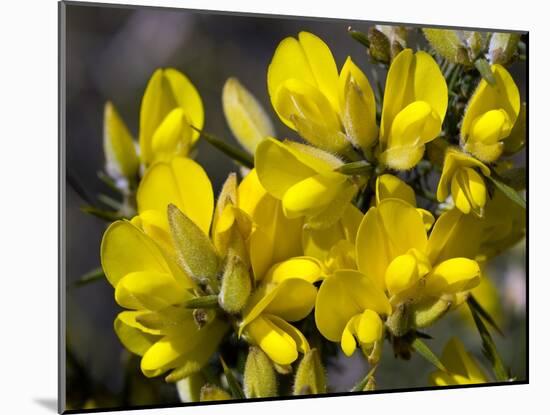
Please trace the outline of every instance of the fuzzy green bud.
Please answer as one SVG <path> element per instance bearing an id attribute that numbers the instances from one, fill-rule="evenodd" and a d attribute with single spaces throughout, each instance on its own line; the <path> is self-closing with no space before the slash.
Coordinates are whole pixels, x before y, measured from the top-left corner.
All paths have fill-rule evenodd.
<path id="1" fill-rule="evenodd" d="M 391 59 L 391 46 L 390 41 L 386 35 L 378 29 L 371 27 L 368 32 L 367 36 L 370 44 L 369 49 L 369 53 L 372 58 L 377 61 L 385 63 L 389 63 Z"/>
<path id="2" fill-rule="evenodd" d="M 231 395 L 224 390 L 214 385 L 209 384 L 205 384 L 200 391 L 200 402 L 217 401 L 223 401 L 232 399 Z"/>
<path id="3" fill-rule="evenodd" d="M 447 298 L 441 298 L 435 300 L 415 305 L 411 313 L 412 324 L 417 328 L 424 328 L 429 326 L 436 322 L 440 318 L 448 311 L 452 304 Z"/>
<path id="4" fill-rule="evenodd" d="M 247 398 L 257 398 L 277 396 L 277 383 L 276 374 L 272 362 L 264 352 L 260 349 L 258 347 L 252 346 L 249 351 L 245 365 L 244 374 L 244 393 Z"/>
<path id="5" fill-rule="evenodd" d="M 242 310 L 246 304 L 252 288 L 251 277 L 248 269 L 244 262 L 237 256 L 232 256 L 228 258 L 222 279 L 221 290 L 218 297 L 219 304 L 227 313 L 236 314 Z"/>
<path id="6" fill-rule="evenodd" d="M 326 374 L 321 362 L 319 352 L 315 349 L 310 349 L 304 356 L 298 367 L 295 378 L 293 393 L 295 395 L 302 395 L 326 393 Z"/>
<path id="7" fill-rule="evenodd" d="M 493 33 L 490 39 L 487 56 L 491 64 L 506 64 L 511 61 L 517 50 L 518 44 L 520 39 L 520 35 L 516 33 Z"/>

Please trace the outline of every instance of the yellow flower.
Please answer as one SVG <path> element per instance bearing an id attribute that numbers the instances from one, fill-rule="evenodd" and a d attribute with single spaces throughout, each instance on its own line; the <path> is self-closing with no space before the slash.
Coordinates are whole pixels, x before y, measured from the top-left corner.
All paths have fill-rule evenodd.
<path id="1" fill-rule="evenodd" d="M 466 154 L 455 148 L 448 148 L 445 155 L 443 170 L 438 186 L 437 193 L 437 199 L 441 202 L 445 201 L 449 194 L 449 187 L 455 204 L 458 209 L 465 214 L 474 213 L 479 217 L 483 216 L 484 209 L 487 199 L 487 192 L 485 182 L 481 174 L 488 176 L 490 175 L 490 169 L 484 164 L 473 157 Z"/>
<path id="2" fill-rule="evenodd" d="M 204 113 L 202 101 L 196 89 L 186 76 L 177 70 L 170 68 L 155 70 L 148 83 L 141 102 L 139 135 L 140 155 L 143 164 L 147 166 L 156 161 L 168 161 L 175 156 L 186 156 L 192 146 L 199 137 L 199 133 L 191 128 L 191 126 L 201 130 L 204 123 Z"/>
<path id="3" fill-rule="evenodd" d="M 376 109 L 373 91 L 364 73 L 348 57 L 340 73 L 329 48 L 319 37 L 307 32 L 300 32 L 297 38 L 287 37 L 278 45 L 268 69 L 267 80 L 269 94 L 273 107 L 282 121 L 289 127 L 297 131 L 305 140 L 318 147 L 334 153 L 349 154 L 350 144 L 366 150 L 373 145 L 377 137 L 378 131 L 375 118 Z"/>
<path id="4" fill-rule="evenodd" d="M 437 64 L 431 56 L 425 52 L 420 51 L 413 53 L 411 49 L 404 49 L 393 60 L 388 73 L 386 81 L 380 130 L 380 161 L 392 169 L 401 170 L 408 170 L 415 166 L 422 158 L 425 148 L 425 144 L 435 139 L 440 133 L 442 124 L 447 108 L 447 86 L 444 78 Z"/>
<path id="5" fill-rule="evenodd" d="M 272 266 L 256 288 L 242 314 L 243 318 L 239 327 L 239 335 L 243 334 L 251 343 L 257 345 L 276 363 L 280 365 L 289 365 L 298 358 L 298 353 L 306 353 L 309 349 L 309 345 L 306 339 L 298 329 L 288 323 L 301 320 L 311 312 L 315 304 L 317 290 L 313 284 L 322 278 L 322 272 L 320 264 L 315 259 L 307 257 L 297 257 L 279 263 Z"/>
<path id="6" fill-rule="evenodd" d="M 115 299 L 120 306 L 130 310 L 121 312 L 117 317 L 114 324 L 115 331 L 123 345 L 132 352 L 141 356 L 141 371 L 148 377 L 154 377 L 173 370 L 166 380 L 176 381 L 200 370 L 215 351 L 228 326 L 218 319 L 214 319 L 200 329 L 194 320 L 192 310 L 185 308 L 184 303 L 193 298 L 194 283 L 159 245 L 142 231 L 127 221 L 116 221 L 108 228 L 104 235 L 101 247 L 101 259 L 103 269 L 108 280 L 115 289 Z"/>
<path id="7" fill-rule="evenodd" d="M 360 188 L 350 177 L 334 170 L 343 165 L 342 161 L 331 154 L 313 147 L 288 141 L 282 143 L 272 138 L 268 138 L 258 145 L 255 157 L 256 170 L 261 184 L 271 195 L 282 202 L 282 206 L 285 216 L 289 218 L 305 217 L 307 225 L 314 228 L 325 228 L 335 223 L 342 215 L 348 204 Z"/>
<path id="8" fill-rule="evenodd" d="M 364 217 L 357 232 L 356 255 L 358 270 L 338 270 L 324 280 L 317 297 L 315 312 L 317 326 L 322 335 L 332 341 L 340 341 L 343 350 L 348 356 L 354 352 L 357 341 L 366 353 L 371 350 L 375 342 L 383 337 L 383 318 L 388 318 L 386 325 L 395 332 L 394 324 L 401 306 L 405 304 L 411 317 L 406 319 L 412 324 L 394 335 L 402 335 L 412 328 L 421 328 L 429 325 L 443 314 L 456 301 L 457 295 L 475 287 L 479 281 L 479 265 L 474 260 L 454 255 L 455 249 L 442 250 L 453 229 L 449 220 L 439 223 L 443 216 L 436 222 L 429 239 L 423 219 L 415 207 L 397 198 L 382 199 L 376 207 L 371 207 Z"/>
<path id="9" fill-rule="evenodd" d="M 465 150 L 484 162 L 492 162 L 498 159 L 504 150 L 504 141 L 510 134 L 520 112 L 520 98 L 518 89 L 513 79 L 506 69 L 500 65 L 491 65 L 491 70 L 496 81 L 495 85 L 489 84 L 485 79 L 481 80 L 468 105 L 461 127 L 461 142 Z"/>
<path id="10" fill-rule="evenodd" d="M 430 376 L 430 383 L 435 386 L 459 385 L 472 384 L 487 383 L 488 379 L 478 362 L 466 351 L 463 345 L 457 338 L 453 337 L 446 345 L 443 351 L 441 362 L 449 372 L 439 370 L 434 372 Z"/>

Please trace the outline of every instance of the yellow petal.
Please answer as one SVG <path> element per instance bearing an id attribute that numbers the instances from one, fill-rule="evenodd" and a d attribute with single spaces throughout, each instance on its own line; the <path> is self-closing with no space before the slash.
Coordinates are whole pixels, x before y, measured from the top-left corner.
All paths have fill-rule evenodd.
<path id="1" fill-rule="evenodd" d="M 255 164 L 258 177 L 262 186 L 271 194 L 278 199 L 282 199 L 286 191 L 295 184 L 316 174 L 316 171 L 304 163 L 286 146 L 273 138 L 268 138 L 260 143 L 257 148 L 255 156 Z"/>
<path id="2" fill-rule="evenodd" d="M 437 189 L 437 197 L 438 201 L 443 202 L 447 198 L 452 180 L 457 170 L 462 167 L 478 168 L 484 176 L 490 176 L 490 170 L 484 163 L 465 153 L 453 147 L 449 147 L 446 151 L 443 167 L 443 171 Z"/>
<path id="3" fill-rule="evenodd" d="M 253 95 L 235 78 L 229 78 L 223 87 L 222 98 L 223 109 L 225 117 L 232 132 L 242 146 L 253 155 L 257 146 L 264 138 L 275 135 L 275 131 L 271 120 L 261 105 Z"/>
<path id="4" fill-rule="evenodd" d="M 263 283 L 279 283 L 290 278 L 297 278 L 302 279 L 308 282 L 313 283 L 321 279 L 322 275 L 322 271 L 320 263 L 316 259 L 309 257 L 296 257 L 276 264 L 271 267 L 263 280 Z"/>
<path id="5" fill-rule="evenodd" d="M 139 167 L 139 162 L 132 136 L 122 119 L 111 102 L 107 102 L 104 111 L 104 122 L 103 145 L 106 162 L 106 170 L 110 176 L 115 178 L 124 177 L 130 179 L 136 175 Z"/>
<path id="6" fill-rule="evenodd" d="M 371 280 L 359 272 L 351 270 L 339 270 L 325 279 L 319 290 L 316 301 L 315 314 L 316 325 L 322 335 L 331 341 L 338 342 L 347 323 L 351 317 L 364 311 L 370 309 L 380 314 L 391 314 L 391 306 L 384 292 Z"/>
<path id="7" fill-rule="evenodd" d="M 411 287 L 417 282 L 419 277 L 417 260 L 413 255 L 407 254 L 396 257 L 390 264 L 389 264 L 385 274 L 386 287 L 391 295 L 395 295 Z"/>
<path id="8" fill-rule="evenodd" d="M 124 347 L 133 353 L 142 356 L 154 344 L 158 337 L 143 331 L 135 320 L 135 316 L 142 312 L 130 312 L 126 311 L 119 314 L 115 320 L 114 325 L 114 330 Z"/>
<path id="9" fill-rule="evenodd" d="M 177 107 L 182 108 L 187 116 L 190 123 L 198 129 L 202 129 L 204 122 L 204 112 L 201 98 L 197 91 L 187 77 L 175 69 L 168 68 L 156 70 L 149 81 L 143 96 L 140 112 L 140 136 L 139 140 L 142 160 L 148 165 L 153 159 L 152 146 L 152 141 L 154 133 L 169 112 Z M 198 139 L 198 132 L 192 131 L 191 138 L 192 143 Z"/>
<path id="10" fill-rule="evenodd" d="M 305 215 L 313 215 L 319 212 L 326 206 L 332 202 L 337 196 L 353 186 L 348 180 L 345 175 L 338 173 L 327 173 L 322 175 L 320 174 L 302 180 L 291 187 L 286 191 L 282 200 L 285 217 L 294 218 Z"/>
<path id="11" fill-rule="evenodd" d="M 392 260 L 398 256 L 405 254 L 411 249 L 416 249 L 421 252 L 426 252 L 427 238 L 425 227 L 421 217 L 413 206 L 399 199 L 387 199 L 381 201 L 377 207 L 370 208 L 364 217 L 357 233 L 356 254 L 359 270 L 376 282 L 381 289 L 385 289 L 385 275 L 386 269 Z"/>
<path id="12" fill-rule="evenodd" d="M 190 150 L 191 144 L 191 140 L 194 130 L 191 129 L 186 114 L 182 108 L 175 108 L 167 114 L 153 134 L 151 145 L 152 157 L 152 161 L 169 161 L 176 156 L 186 156 Z"/>
<path id="13" fill-rule="evenodd" d="M 472 258 L 479 254 L 479 249 L 483 228 L 479 220 L 474 215 L 465 215 L 457 209 L 453 209 L 442 214 L 434 224 L 428 243 L 428 254 L 431 263 L 435 264 L 451 258 L 459 257 Z"/>
<path id="14" fill-rule="evenodd" d="M 159 247 L 154 242 L 154 241 L 133 225 L 126 221 L 117 221 L 110 225 L 104 234 L 101 246 L 101 259 L 102 267 L 109 282 L 115 287 L 124 276 L 133 272 L 146 271 L 152 271 L 160 273 L 170 273 L 171 269 Z"/>
<path id="15" fill-rule="evenodd" d="M 362 316 L 359 314 L 352 317 L 347 323 L 343 331 L 341 336 L 340 343 L 342 350 L 346 356 L 350 357 L 354 352 L 356 348 L 356 341 L 354 336 L 355 332 L 355 327 Z"/>
<path id="16" fill-rule="evenodd" d="M 149 377 L 157 376 L 171 368 L 181 367 L 186 369 L 188 375 L 201 368 L 216 349 L 223 335 L 227 329 L 227 325 L 217 320 L 215 320 L 199 330 L 196 326 L 190 326 L 184 336 L 181 333 L 169 335 L 162 338 L 147 350 L 141 361 L 141 368 L 144 374 Z"/>
<path id="17" fill-rule="evenodd" d="M 425 290 L 427 294 L 437 296 L 444 294 L 453 294 L 471 289 L 478 285 L 480 280 L 480 269 L 478 263 L 473 260 L 465 258 L 453 258 L 442 262 L 436 265 L 426 278 L 426 285 Z"/>
<path id="18" fill-rule="evenodd" d="M 451 192 L 453 196 L 453 199 L 458 209 L 467 215 L 472 209 L 478 216 L 482 216 L 482 209 L 485 205 L 486 201 L 486 187 L 483 178 L 471 168 L 460 168 L 455 173 L 451 182 Z"/>
<path id="19" fill-rule="evenodd" d="M 252 321 L 246 328 L 246 332 L 251 338 L 269 357 L 273 361 L 278 364 L 283 365 L 290 364 L 296 360 L 298 356 L 297 344 L 293 337 L 283 329 L 281 328 L 270 319 L 264 316 L 260 316 Z"/>
<path id="20" fill-rule="evenodd" d="M 356 334 L 359 341 L 362 345 L 369 345 L 381 339 L 383 334 L 383 323 L 378 314 L 372 310 L 366 309 L 362 314 L 356 324 Z"/>
<path id="21" fill-rule="evenodd" d="M 378 177 L 376 181 L 376 203 L 378 204 L 382 200 L 392 198 L 400 199 L 408 203 L 413 206 L 416 206 L 416 197 L 413 189 L 403 181 L 394 175 L 389 174 L 385 174 Z"/>
<path id="22" fill-rule="evenodd" d="M 199 227 L 205 234 L 209 234 L 210 223 L 212 218 L 214 200 L 212 186 L 209 179 L 204 170 L 199 164 L 188 158 L 177 157 L 170 162 L 159 162 L 149 168 L 142 179 L 137 192 L 138 213 L 150 209 L 165 213 L 169 204 L 174 204 Z"/>
<path id="23" fill-rule="evenodd" d="M 118 304 L 125 308 L 138 309 L 145 308 L 149 310 L 158 310 L 169 306 L 182 304 L 186 300 L 190 298 L 190 294 L 181 286 L 177 282 L 172 276 L 168 274 L 149 271 L 143 271 L 139 272 L 132 272 L 123 277 L 118 283 L 115 290 L 115 298 Z"/>
<path id="24" fill-rule="evenodd" d="M 487 377 L 477 362 L 465 349 L 463 345 L 457 338 L 453 337 L 447 343 L 442 354 L 441 360 L 450 373 L 445 373 L 440 371 L 434 372 L 431 376 L 432 383 L 439 385 L 446 385 L 469 384 L 484 383 L 488 381 Z"/>

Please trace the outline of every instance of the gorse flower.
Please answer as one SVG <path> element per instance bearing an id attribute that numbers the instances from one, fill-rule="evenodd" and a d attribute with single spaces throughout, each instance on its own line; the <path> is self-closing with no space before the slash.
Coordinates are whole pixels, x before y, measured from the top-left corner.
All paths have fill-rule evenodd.
<path id="1" fill-rule="evenodd" d="M 483 78 L 472 96 L 465 113 L 460 132 L 462 145 L 465 150 L 484 162 L 493 162 L 502 154 L 504 147 L 503 141 L 509 136 L 518 117 L 521 107 L 519 92 L 513 79 L 505 68 L 498 64 L 491 67 L 491 71 L 495 79 L 495 84 L 491 85 Z"/>
<path id="2" fill-rule="evenodd" d="M 389 69 L 386 82 L 380 128 L 380 161 L 392 169 L 401 170 L 408 170 L 415 166 L 423 156 L 425 148 L 425 144 L 434 139 L 440 134 L 443 121 L 446 113 L 448 96 L 447 85 L 438 65 L 430 55 L 421 51 L 415 53 L 410 49 L 405 49 L 396 56 Z"/>
<path id="3" fill-rule="evenodd" d="M 359 185 L 352 178 L 336 171 L 343 163 L 340 159 L 328 153 L 314 147 L 288 141 L 282 143 L 270 137 L 259 144 L 255 157 L 258 177 L 263 187 L 274 197 L 281 200 L 284 213 L 288 218 L 304 217 L 308 226 L 314 228 L 323 228 L 334 224 L 342 215 L 347 205 L 358 191 Z"/>
<path id="4" fill-rule="evenodd" d="M 300 32 L 297 39 L 288 36 L 278 45 L 268 69 L 267 81 L 269 93 L 273 107 L 281 119 L 286 125 L 295 130 L 308 142 L 322 149 L 335 153 L 350 155 L 351 143 L 359 147 L 366 149 L 374 143 L 378 130 L 375 119 L 376 111 L 374 95 L 367 78 L 349 57 L 340 73 L 329 48 L 319 37 L 307 32 Z"/>
<path id="5" fill-rule="evenodd" d="M 490 169 L 484 164 L 475 158 L 464 153 L 457 149 L 452 148 L 448 148 L 445 155 L 443 170 L 437 189 L 437 199 L 441 202 L 445 201 L 449 194 L 449 187 L 456 207 L 465 214 L 472 212 L 479 216 L 483 216 L 483 211 L 487 198 L 487 192 L 483 175 L 488 176 L 491 174 Z"/>
<path id="6" fill-rule="evenodd" d="M 465 349 L 463 344 L 453 336 L 449 341 L 444 348 L 441 361 L 449 371 L 446 372 L 439 370 L 430 374 L 430 383 L 436 386 L 457 385 L 483 383 L 489 382 L 487 377 L 478 363 Z"/>

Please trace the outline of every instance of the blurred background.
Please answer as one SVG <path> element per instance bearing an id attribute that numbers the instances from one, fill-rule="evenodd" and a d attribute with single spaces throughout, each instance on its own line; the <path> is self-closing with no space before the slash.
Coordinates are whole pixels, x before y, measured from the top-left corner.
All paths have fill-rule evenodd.
<path id="1" fill-rule="evenodd" d="M 296 136 L 279 122 L 269 103 L 266 84 L 267 67 L 277 44 L 286 36 L 294 36 L 303 29 L 318 34 L 330 47 L 340 68 L 348 54 L 365 71 L 371 82 L 384 82 L 385 69 L 369 62 L 364 48 L 347 34 L 348 25 L 366 33 L 372 23 L 321 19 L 259 17 L 195 11 L 139 8 L 101 7 L 71 4 L 67 6 L 66 23 L 66 187 L 67 355 L 67 401 L 71 408 L 172 404 L 180 402 L 175 387 L 156 379 L 147 379 L 139 373 L 139 361 L 124 351 L 113 330 L 113 320 L 120 310 L 114 300 L 112 287 L 103 279 L 84 285 L 76 283 L 83 275 L 99 266 L 99 245 L 107 223 L 81 211 L 81 207 L 97 201 L 97 193 L 110 194 L 110 189 L 97 177 L 104 164 L 102 145 L 103 109 L 106 101 L 111 99 L 136 138 L 140 103 L 147 81 L 156 68 L 170 66 L 184 72 L 198 89 L 204 102 L 206 118 L 205 131 L 234 142 L 221 110 L 221 90 L 228 76 L 236 76 L 258 98 L 276 122 L 279 138 Z M 521 243 L 493 262 L 487 273 L 501 295 L 492 307 L 505 333 L 505 337 L 495 337 L 499 351 L 518 380 L 526 378 L 526 303 L 525 242 Z M 416 355 L 409 361 L 396 360 L 387 346 L 376 377 L 378 389 L 387 389 L 426 386 L 431 366 Z M 478 335 L 468 314 L 458 312 L 426 331 L 435 338 L 428 342 L 438 355 L 450 336 L 458 336 L 485 366 Z M 352 359 L 339 357 L 329 368 L 330 391 L 346 391 L 366 373 L 367 365 L 357 352 Z M 197 159 L 210 175 L 216 193 L 229 172 L 236 169 L 232 161 L 201 140 Z M 517 62 L 510 69 L 525 101 L 525 62 Z M 519 155 L 519 164 L 525 164 L 525 153 Z M 412 35 L 413 42 L 422 42 L 421 37 Z"/>

